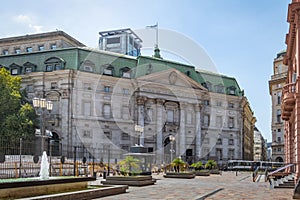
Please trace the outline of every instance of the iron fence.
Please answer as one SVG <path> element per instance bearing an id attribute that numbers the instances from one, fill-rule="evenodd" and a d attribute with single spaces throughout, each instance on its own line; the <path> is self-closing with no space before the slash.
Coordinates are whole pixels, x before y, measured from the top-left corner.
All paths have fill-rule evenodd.
<path id="1" fill-rule="evenodd" d="M 48 156 L 48 161 L 50 165 L 49 172 L 50 176 L 77 176 L 84 175 L 89 176 L 101 175 L 106 170 L 111 172 L 115 170 L 119 161 L 124 158 L 125 152 L 119 149 L 111 149 L 111 147 L 107 145 L 95 148 L 87 148 L 83 145 L 69 145 L 71 146 L 53 144 L 49 140 L 45 148 Z M 39 176 L 41 163 L 40 146 L 38 145 L 39 141 L 33 140 L 15 139 L 15 140 L 4 138 L 0 138 L 0 178 L 3 179 L 8 178 L 31 177 Z"/>

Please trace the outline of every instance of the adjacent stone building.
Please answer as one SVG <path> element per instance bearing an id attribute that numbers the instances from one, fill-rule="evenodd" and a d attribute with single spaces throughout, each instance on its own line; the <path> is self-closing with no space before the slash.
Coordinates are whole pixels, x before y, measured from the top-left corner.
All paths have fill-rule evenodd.
<path id="1" fill-rule="evenodd" d="M 267 148 L 266 140 L 263 137 L 260 131 L 255 127 L 254 130 L 254 161 L 268 161 Z"/>
<path id="2" fill-rule="evenodd" d="M 272 136 L 272 161 L 277 162 L 284 162 L 285 157 L 284 156 L 284 123 L 282 119 L 281 118 L 281 110 L 282 90 L 284 85 L 285 85 L 287 74 L 288 67 L 287 66 L 283 64 L 283 59 L 286 53 L 285 49 L 284 51 L 279 52 L 274 60 L 273 65 L 273 75 L 271 76 L 271 80 L 269 80 L 269 92 L 271 96 L 272 108 L 272 120 L 271 124 Z"/>
<path id="3" fill-rule="evenodd" d="M 154 163 L 158 165 L 170 162 L 171 147 L 170 142 L 170 135 L 175 137 L 173 148 L 175 157 L 181 156 L 185 161 L 190 163 L 200 160 L 215 159 L 220 166 L 230 159 L 253 159 L 253 131 L 255 120 L 246 97 L 234 78 L 210 72 L 198 70 L 194 66 L 147 56 L 141 56 L 135 57 L 111 52 L 88 48 L 63 32 L 59 31 L 48 33 L 0 39 L 0 65 L 8 69 L 12 75 L 20 75 L 23 79 L 22 85 L 27 91 L 29 100 L 35 97 L 43 97 L 52 101 L 54 108 L 46 122 L 46 129 L 53 131 L 54 147 L 60 155 L 73 156 L 67 153 L 77 146 L 84 146 L 89 154 L 105 154 L 105 150 L 109 149 L 112 154 L 110 158 L 116 162 L 120 160 L 132 145 L 143 145 L 149 152 L 154 154 Z M 143 127 L 142 131 L 136 131 L 136 125 Z M 32 51 L 26 51 L 27 47 L 32 47 Z M 20 51 L 13 51 L 19 47 Z M 42 49 L 38 47 L 44 45 Z"/>
<path id="4" fill-rule="evenodd" d="M 284 58 L 284 64 L 288 66 L 288 71 L 285 85 L 283 86 L 282 95 L 282 110 L 281 114 L 282 118 L 285 122 L 285 150 L 285 162 L 295 164 L 294 168 L 295 170 L 295 183 L 300 184 L 298 182 L 300 175 L 300 167 L 299 163 L 300 157 L 300 95 L 300 84 L 299 80 L 300 70 L 300 59 L 299 55 L 300 51 L 299 47 L 300 47 L 299 43 L 300 39 L 299 33 L 300 21 L 299 22 L 300 14 L 299 12 L 300 8 L 300 0 L 293 0 L 288 9 L 288 16 L 289 30 L 286 36 L 286 41 L 287 47 L 286 54 Z M 299 185 L 297 185 L 295 189 L 295 194 L 294 198 L 300 198 Z M 288 168 L 287 171 L 293 171 L 293 168 Z"/>

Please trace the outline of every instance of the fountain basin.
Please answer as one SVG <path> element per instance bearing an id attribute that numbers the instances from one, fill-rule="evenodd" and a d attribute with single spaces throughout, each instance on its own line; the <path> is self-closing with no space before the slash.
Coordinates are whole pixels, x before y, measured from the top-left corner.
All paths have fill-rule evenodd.
<path id="1" fill-rule="evenodd" d="M 22 181 L 6 182 L 0 183 L 0 199 L 9 198 L 15 199 L 16 198 L 32 197 L 42 195 L 62 192 L 69 191 L 73 191 L 77 190 L 86 189 L 89 181 L 94 181 L 97 179 L 94 177 L 76 177 L 72 178 L 63 178 L 43 180 L 34 180 Z"/>

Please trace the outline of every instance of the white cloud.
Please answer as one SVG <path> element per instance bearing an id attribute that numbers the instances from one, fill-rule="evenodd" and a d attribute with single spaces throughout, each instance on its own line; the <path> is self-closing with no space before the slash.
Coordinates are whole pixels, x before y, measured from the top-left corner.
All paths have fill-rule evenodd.
<path id="1" fill-rule="evenodd" d="M 29 16 L 25 15 L 19 15 L 17 16 L 16 16 L 13 18 L 15 22 L 27 24 L 31 24 L 33 21 Z"/>
<path id="2" fill-rule="evenodd" d="M 26 25 L 32 30 L 36 33 L 38 32 L 42 32 L 42 30 L 43 26 L 37 25 L 36 25 L 34 21 L 30 16 L 26 15 L 24 15 L 20 14 L 20 15 L 14 17 L 13 19 L 15 22 L 20 23 Z"/>

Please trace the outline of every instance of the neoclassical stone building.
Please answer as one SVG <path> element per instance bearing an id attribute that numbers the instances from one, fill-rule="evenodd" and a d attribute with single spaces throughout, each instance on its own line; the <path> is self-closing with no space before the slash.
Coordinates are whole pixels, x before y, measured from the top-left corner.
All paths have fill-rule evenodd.
<path id="1" fill-rule="evenodd" d="M 299 55 L 300 51 L 299 47 L 300 19 L 300 0 L 293 0 L 291 4 L 289 4 L 288 11 L 288 15 L 287 19 L 289 24 L 289 31 L 286 37 L 287 50 L 284 59 L 284 64 L 288 66 L 288 69 L 286 81 L 282 91 L 282 111 L 281 116 L 284 121 L 285 125 L 285 162 L 295 164 L 294 168 L 295 170 L 295 183 L 300 183 L 298 182 L 300 175 L 300 167 L 299 163 L 300 159 L 300 97 L 299 93 L 300 91 L 299 76 L 300 72 Z M 295 198 L 300 198 L 300 189 L 298 184 L 295 189 Z M 292 168 L 288 168 L 287 171 L 292 171 Z"/>
<path id="2" fill-rule="evenodd" d="M 277 53 L 275 60 L 274 58 L 273 67 L 273 75 L 271 76 L 271 80 L 269 80 L 269 92 L 271 96 L 272 108 L 272 120 L 271 124 L 272 136 L 272 161 L 279 162 L 284 162 L 284 122 L 281 118 L 281 111 L 282 89 L 285 84 L 287 76 L 287 70 L 288 70 L 287 66 L 283 64 L 283 60 L 286 53 L 286 51 L 280 51 L 282 52 Z"/>
<path id="3" fill-rule="evenodd" d="M 61 154 L 69 156 L 67 152 L 77 146 L 84 145 L 88 153 L 100 155 L 108 147 L 112 153 L 110 158 L 117 162 L 133 145 L 143 145 L 149 152 L 154 154 L 154 164 L 170 163 L 171 151 L 170 135 L 174 136 L 175 140 L 172 146 L 173 157 L 178 156 L 191 163 L 200 160 L 215 159 L 221 166 L 229 159 L 241 159 L 248 158 L 252 151 L 253 160 L 253 129 L 255 120 L 246 97 L 234 78 L 210 72 L 198 70 L 193 66 L 154 57 L 142 56 L 136 57 L 104 51 L 88 48 L 62 31 L 49 33 L 17 37 L 0 39 L 0 65 L 10 70 L 12 75 L 20 75 L 23 79 L 23 86 L 27 91 L 29 99 L 36 97 L 45 97 L 54 103 L 53 110 L 46 122 L 46 128 L 52 131 L 56 147 Z M 135 131 L 136 124 L 142 127 L 142 131 Z M 44 48 L 38 48 L 44 44 Z"/>

